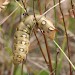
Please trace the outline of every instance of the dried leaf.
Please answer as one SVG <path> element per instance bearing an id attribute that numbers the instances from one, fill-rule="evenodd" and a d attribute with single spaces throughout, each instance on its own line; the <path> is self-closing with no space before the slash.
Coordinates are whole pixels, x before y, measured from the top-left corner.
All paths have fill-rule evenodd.
<path id="1" fill-rule="evenodd" d="M 0 0 L 0 13 L 4 8 L 5 10 L 5 8 L 9 2 L 8 0 Z"/>

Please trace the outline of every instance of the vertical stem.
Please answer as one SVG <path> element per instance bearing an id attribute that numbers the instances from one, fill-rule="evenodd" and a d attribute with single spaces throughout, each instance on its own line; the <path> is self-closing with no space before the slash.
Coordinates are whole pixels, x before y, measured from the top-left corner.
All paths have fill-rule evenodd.
<path id="1" fill-rule="evenodd" d="M 53 73 L 52 70 L 53 72 L 52 67 L 51 58 L 50 51 L 48 47 L 48 45 L 47 40 L 45 35 L 43 34 L 46 46 L 48 56 L 49 62 L 49 67 L 51 74 L 52 75 L 53 75 Z M 47 1 L 48 0 L 45 0 L 45 10 L 46 12 Z M 45 16 L 46 18 L 46 15 Z"/>
<path id="2" fill-rule="evenodd" d="M 25 0 L 25 4 L 23 0 L 21 0 L 25 10 L 26 10 L 27 13 L 26 4 L 26 0 Z"/>
<path id="3" fill-rule="evenodd" d="M 64 26 L 66 38 L 67 40 L 67 44 L 68 54 L 69 60 L 70 58 L 70 54 L 69 43 L 67 31 L 65 22 L 64 15 L 61 8 L 60 0 L 59 1 L 59 6 L 61 14 L 62 14 Z M 71 64 L 69 62 L 70 71 L 70 75 L 72 75 L 72 73 Z"/>
<path id="4" fill-rule="evenodd" d="M 47 6 L 46 8 L 47 4 L 47 1 L 45 0 L 45 12 L 46 10 Z M 46 18 L 46 15 L 45 16 Z"/>
<path id="5" fill-rule="evenodd" d="M 38 5 L 40 14 L 42 14 L 41 7 L 40 0 L 38 0 Z"/>
<path id="6" fill-rule="evenodd" d="M 33 32 L 34 30 L 34 34 L 38 43 L 40 49 L 43 56 L 46 63 L 47 65 L 48 63 L 44 54 L 39 41 L 38 36 L 37 38 L 36 33 L 34 29 Z M 33 1 L 33 11 L 35 19 L 36 19 L 34 9 L 34 0 Z"/>
<path id="7" fill-rule="evenodd" d="M 58 63 L 57 59 L 58 53 L 56 51 L 56 59 L 55 64 L 56 62 L 55 69 L 55 75 L 57 75 L 57 63 Z"/>
<path id="8" fill-rule="evenodd" d="M 56 12 L 56 8 L 54 7 L 54 15 L 55 21 L 55 25 L 57 25 L 57 19 Z M 54 4 L 54 5 L 55 7 L 56 2 L 56 0 L 53 0 Z"/>
<path id="9" fill-rule="evenodd" d="M 13 74 L 14 75 L 16 75 L 16 71 L 18 67 L 19 66 L 14 65 Z"/>
<path id="10" fill-rule="evenodd" d="M 46 45 L 47 53 L 48 54 L 49 64 L 48 66 L 49 67 L 49 70 L 51 72 L 51 75 L 53 75 L 53 70 L 52 70 L 51 55 L 50 55 L 50 52 L 48 48 L 48 44 L 47 44 L 46 36 L 42 33 L 45 41 L 45 45 Z M 40 12 L 40 14 L 43 14 L 41 13 L 41 6 L 40 6 L 40 1 L 38 0 L 39 12 Z M 46 7 L 46 5 L 45 6 Z M 46 2 L 46 1 L 45 1 Z M 45 3 L 46 4 L 46 3 Z M 46 9 L 45 9 L 46 10 Z"/>
<path id="11" fill-rule="evenodd" d="M 36 38 L 40 49 L 43 56 L 46 63 L 47 65 L 48 63 L 44 54 L 40 44 L 39 40 L 36 35 L 35 31 L 34 30 L 34 34 Z"/>
<path id="12" fill-rule="evenodd" d="M 58 65 L 58 59 L 57 61 L 58 57 L 57 58 L 58 54 L 58 51 L 56 51 L 55 58 L 55 75 L 57 75 L 57 65 L 58 67 L 57 63 Z M 55 25 L 57 25 L 57 19 L 56 12 L 56 8 L 54 7 L 54 15 Z M 56 2 L 56 0 L 53 0 L 54 5 L 55 6 Z"/>
<path id="13" fill-rule="evenodd" d="M 44 38 L 47 51 L 49 61 L 49 65 L 48 66 L 51 73 L 51 75 L 53 75 L 53 74 L 52 71 L 53 73 L 52 66 L 51 60 L 50 49 L 49 51 L 47 40 L 45 35 L 43 33 Z"/>
<path id="14" fill-rule="evenodd" d="M 71 0 L 71 4 L 72 10 L 74 17 L 75 18 L 74 6 L 72 2 L 72 0 Z"/>
<path id="15" fill-rule="evenodd" d="M 22 64 L 21 75 L 23 75 L 23 62 Z"/>

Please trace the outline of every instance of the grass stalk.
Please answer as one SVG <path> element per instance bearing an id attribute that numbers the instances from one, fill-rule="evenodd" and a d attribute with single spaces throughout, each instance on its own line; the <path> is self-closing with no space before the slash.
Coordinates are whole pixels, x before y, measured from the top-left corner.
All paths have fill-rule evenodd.
<path id="1" fill-rule="evenodd" d="M 67 43 L 68 54 L 69 60 L 70 58 L 70 54 L 69 43 L 67 31 L 65 22 L 64 15 L 62 11 L 61 4 L 60 5 L 60 0 L 59 1 L 59 5 L 60 11 L 62 15 L 63 19 L 62 17 L 63 20 L 65 32 Z M 69 62 L 70 74 L 71 75 L 72 75 L 72 73 L 71 64 Z"/>
<path id="2" fill-rule="evenodd" d="M 57 43 L 54 39 L 53 41 L 55 44 L 61 51 L 68 61 L 71 65 L 74 70 L 75 70 L 75 67 L 68 57 L 65 53 Z"/>
<path id="3" fill-rule="evenodd" d="M 58 62 L 58 52 L 56 50 L 55 59 L 55 75 L 57 75 L 57 70 L 58 64 L 57 66 Z M 57 16 L 56 12 L 56 8 L 54 7 L 54 16 L 55 26 L 57 26 L 57 17 L 56 14 Z M 53 0 L 54 5 L 55 6 L 56 2 L 56 0 Z"/>
<path id="4" fill-rule="evenodd" d="M 22 64 L 21 75 L 23 75 L 23 62 Z"/>
<path id="5" fill-rule="evenodd" d="M 61 68 L 62 70 L 61 66 L 62 68 L 62 64 L 64 56 L 61 51 L 60 54 L 60 60 L 57 67 L 58 72 L 57 70 L 57 75 L 61 74 L 60 73 Z M 65 50 L 66 42 L 66 38 L 64 37 L 61 48 L 62 48 L 63 52 Z M 64 34 L 64 36 L 65 36 L 65 35 Z"/>
<path id="6" fill-rule="evenodd" d="M 18 66 L 14 65 L 13 74 L 14 75 L 16 75 L 16 73 Z"/>
<path id="7" fill-rule="evenodd" d="M 74 6 L 72 0 L 71 1 L 71 6 L 74 17 L 75 18 Z"/>
<path id="8" fill-rule="evenodd" d="M 43 13 L 39 19 L 39 20 L 51 10 L 60 4 L 58 3 L 57 4 L 48 9 L 47 11 Z M 66 0 L 63 0 L 59 3 L 61 4 L 62 3 Z"/>

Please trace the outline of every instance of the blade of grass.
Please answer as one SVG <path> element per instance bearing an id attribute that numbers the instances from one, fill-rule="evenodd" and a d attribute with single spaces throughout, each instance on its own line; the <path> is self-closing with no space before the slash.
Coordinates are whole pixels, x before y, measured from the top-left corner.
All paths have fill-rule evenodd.
<path id="1" fill-rule="evenodd" d="M 68 61 L 71 65 L 74 70 L 75 70 L 75 66 L 73 64 L 70 60 L 65 53 L 57 43 L 54 39 L 53 41 L 55 44 L 61 51 Z"/>
<path id="2" fill-rule="evenodd" d="M 66 0 L 63 0 L 59 3 L 58 3 L 52 7 L 47 10 L 47 11 L 43 13 L 39 19 L 39 20 L 51 10 L 57 6 L 61 3 L 62 3 Z"/>
<path id="3" fill-rule="evenodd" d="M 61 70 L 62 70 L 62 64 L 64 56 L 61 51 L 60 54 L 60 60 L 57 67 L 57 75 L 59 75 Z M 61 48 L 62 48 L 63 52 L 65 50 L 66 44 L 66 39 L 64 34 L 64 37 Z"/>
<path id="4" fill-rule="evenodd" d="M 64 32 L 66 36 L 67 46 L 68 52 L 68 56 L 70 60 L 70 52 L 69 45 L 69 41 L 67 31 L 67 29 L 64 16 L 63 12 L 61 7 L 60 0 L 59 1 L 59 8 L 61 13 L 64 26 L 64 28 L 65 32 Z M 72 73 L 71 64 L 69 62 L 69 67 L 70 75 L 72 75 Z"/>
<path id="5" fill-rule="evenodd" d="M 10 15 L 6 17 L 1 21 L 0 20 L 0 25 L 2 25 L 7 19 L 11 17 L 18 8 L 18 6 Z"/>
<path id="6" fill-rule="evenodd" d="M 57 71 L 58 63 L 58 52 L 56 50 L 55 58 L 55 62 L 54 66 L 55 70 L 55 75 L 57 75 L 57 73 L 58 69 Z M 54 18 L 55 24 L 53 25 L 57 26 L 57 19 L 56 8 L 54 7 Z M 53 0 L 54 5 L 56 4 L 56 0 Z M 57 36 L 57 35 L 56 34 L 56 36 Z M 57 38 L 56 39 L 57 41 Z"/>
<path id="7" fill-rule="evenodd" d="M 22 5 L 16 0 L 14 1 L 17 3 L 26 13 L 26 11 Z"/>
<path id="8" fill-rule="evenodd" d="M 43 13 L 39 19 L 39 20 L 51 10 L 60 4 L 58 3 L 57 4 L 50 8 L 45 12 Z M 17 1 L 15 0 L 18 5 L 26 12 L 26 11 L 22 5 Z M 66 0 L 62 0 L 60 3 L 62 3 Z"/>

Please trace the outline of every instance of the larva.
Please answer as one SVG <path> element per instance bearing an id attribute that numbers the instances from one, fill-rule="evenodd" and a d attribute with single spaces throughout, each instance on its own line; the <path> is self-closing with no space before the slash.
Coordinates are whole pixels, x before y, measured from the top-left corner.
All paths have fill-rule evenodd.
<path id="1" fill-rule="evenodd" d="M 42 29 L 47 35 L 48 33 L 47 37 L 50 33 L 51 35 L 51 32 L 52 32 L 56 29 L 55 28 L 51 22 L 44 17 L 42 17 L 39 21 L 39 19 L 41 15 L 36 15 L 36 20 L 35 19 L 33 15 L 29 15 L 31 16 L 27 16 L 24 21 L 19 24 L 16 29 L 16 31 L 14 35 L 14 43 L 13 50 L 14 48 L 13 53 L 13 62 L 16 64 L 22 63 L 24 60 L 25 58 L 26 60 L 26 56 L 27 54 L 29 49 L 30 35 L 34 26 L 36 25 L 36 21 L 37 21 L 37 24 L 38 28 Z M 52 38 L 50 39 L 54 38 L 55 33 L 56 32 L 52 33 L 53 35 L 53 37 L 49 36 L 50 37 Z"/>
<path id="2" fill-rule="evenodd" d="M 38 27 L 44 31 L 45 35 L 51 39 L 52 41 L 54 39 L 55 35 L 56 29 L 51 21 L 44 17 L 43 17 L 39 20 L 38 20 L 40 17 L 41 16 L 37 16 L 38 24 Z"/>
<path id="3" fill-rule="evenodd" d="M 16 31 L 14 35 L 14 43 L 13 50 L 14 48 L 13 53 L 13 60 L 14 58 L 13 62 L 16 64 L 18 64 L 21 63 L 25 58 L 26 60 L 26 54 L 27 56 L 29 46 L 30 34 L 32 29 L 35 24 L 34 19 L 35 18 L 31 15 L 32 16 L 29 16 L 22 22 L 17 26 Z"/>

